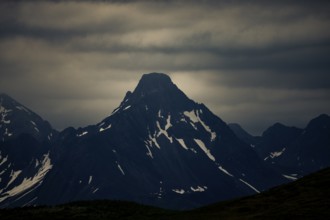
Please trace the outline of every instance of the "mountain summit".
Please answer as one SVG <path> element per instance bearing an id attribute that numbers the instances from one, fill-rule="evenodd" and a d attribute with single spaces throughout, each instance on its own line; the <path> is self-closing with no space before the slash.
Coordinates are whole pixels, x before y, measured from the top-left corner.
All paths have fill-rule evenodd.
<path id="1" fill-rule="evenodd" d="M 178 89 L 173 83 L 168 75 L 161 73 L 151 73 L 147 74 L 144 74 L 140 80 L 134 92 L 141 95 L 146 94 L 150 94 L 156 92 L 168 91 L 174 88 L 175 86 L 175 89 Z"/>
<path id="2" fill-rule="evenodd" d="M 144 74 L 133 92 L 127 92 L 126 96 L 120 106 L 117 110 L 127 108 L 131 106 L 147 108 L 152 107 L 149 109 L 155 111 L 161 109 L 164 111 L 181 111 L 187 108 L 192 108 L 194 102 L 187 97 L 171 80 L 169 76 L 165 74 L 161 73 L 150 73 L 148 74 Z"/>
<path id="3" fill-rule="evenodd" d="M 56 133 L 52 128 L 48 122 L 43 120 L 41 117 L 6 94 L 0 94 L 0 137 L 2 141 L 7 140 L 11 138 L 17 137 L 22 134 L 29 134 L 40 141 L 48 139 L 49 140 L 53 137 L 53 133 Z"/>

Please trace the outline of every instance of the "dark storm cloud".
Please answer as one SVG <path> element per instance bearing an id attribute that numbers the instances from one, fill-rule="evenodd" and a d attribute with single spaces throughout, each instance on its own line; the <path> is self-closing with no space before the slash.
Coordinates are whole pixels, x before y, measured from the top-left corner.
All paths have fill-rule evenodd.
<path id="1" fill-rule="evenodd" d="M 0 9 L 0 89 L 34 109 L 60 129 L 69 125 L 80 126 L 96 122 L 105 117 L 118 105 L 127 90 L 133 90 L 142 73 L 158 71 L 170 74 L 174 82 L 192 98 L 204 103 L 227 122 L 240 122 L 251 131 L 257 133 L 272 123 L 280 121 L 293 125 L 303 126 L 309 119 L 321 113 L 330 113 L 329 99 L 330 89 L 330 28 L 329 3 L 324 1 L 207 1 L 30 1 L 0 2 Z"/>

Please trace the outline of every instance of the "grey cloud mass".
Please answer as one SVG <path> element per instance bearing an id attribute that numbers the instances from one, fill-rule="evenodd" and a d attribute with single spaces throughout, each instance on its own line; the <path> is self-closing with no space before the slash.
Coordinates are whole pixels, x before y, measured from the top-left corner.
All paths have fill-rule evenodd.
<path id="1" fill-rule="evenodd" d="M 51 122 L 54 127 L 60 130 L 71 125 L 77 127 L 96 123 L 110 114 L 119 104 L 128 90 L 133 90 L 144 72 L 163 72 L 169 74 L 174 82 L 191 98 L 206 105 L 226 122 L 238 122 L 252 134 L 260 134 L 265 128 L 278 121 L 290 125 L 302 127 L 312 118 L 322 113 L 330 114 L 330 14 L 330 3 L 326 1 L 183 1 L 0 1 L 0 92 L 5 92 L 32 109 Z"/>

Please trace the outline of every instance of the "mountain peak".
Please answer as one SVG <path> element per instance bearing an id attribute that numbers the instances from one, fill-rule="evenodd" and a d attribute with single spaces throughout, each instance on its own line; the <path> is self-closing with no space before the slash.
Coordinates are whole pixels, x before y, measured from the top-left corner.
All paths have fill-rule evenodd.
<path id="1" fill-rule="evenodd" d="M 45 140 L 48 138 L 50 141 L 52 134 L 53 130 L 48 122 L 43 120 L 40 116 L 35 113 L 6 94 L 1 92 L 0 97 L 0 140 L 4 141 L 8 139 L 17 137 L 22 134 L 30 134 L 38 140 Z"/>
<path id="2" fill-rule="evenodd" d="M 330 121 L 330 116 L 326 114 L 322 114 L 317 117 L 311 120 L 308 124 L 306 129 L 316 129 L 329 127 Z"/>
<path id="3" fill-rule="evenodd" d="M 163 73 L 151 73 L 147 74 L 144 74 L 140 80 L 134 92 L 135 93 L 141 93 L 145 94 L 154 93 L 160 91 L 168 90 L 169 89 L 175 87 L 169 76 Z"/>
<path id="4" fill-rule="evenodd" d="M 133 106 L 139 106 L 144 108 L 153 107 L 155 111 L 161 109 L 165 111 L 170 111 L 175 109 L 180 110 L 186 109 L 190 110 L 195 103 L 191 100 L 174 84 L 169 76 L 163 73 L 159 73 L 153 72 L 154 73 L 145 74 L 142 76 L 137 86 L 133 92 L 127 92 L 124 99 L 120 105 L 114 112 L 127 109 Z"/>
<path id="5" fill-rule="evenodd" d="M 171 81 L 170 77 L 167 74 L 163 73 L 153 72 L 151 73 L 143 74 L 141 78 L 141 80 L 159 80 L 171 82 Z"/>

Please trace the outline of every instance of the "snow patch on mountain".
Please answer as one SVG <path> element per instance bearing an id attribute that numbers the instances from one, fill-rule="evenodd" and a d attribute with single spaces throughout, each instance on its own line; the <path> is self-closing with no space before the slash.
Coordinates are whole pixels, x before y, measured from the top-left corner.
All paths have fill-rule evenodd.
<path id="1" fill-rule="evenodd" d="M 168 115 L 167 119 L 166 120 L 165 130 L 167 131 L 171 126 L 172 128 L 171 119 L 171 115 Z"/>
<path id="2" fill-rule="evenodd" d="M 19 175 L 22 171 L 21 170 L 13 171 L 12 169 L 10 176 L 11 179 L 10 180 L 5 188 L 8 188 L 6 187 L 10 186 L 11 183 L 15 181 L 15 180 Z"/>
<path id="3" fill-rule="evenodd" d="M 3 106 L 2 105 L 2 101 L 0 104 L 0 111 L 1 119 L 1 123 L 6 124 L 10 124 L 10 120 L 8 119 L 6 119 L 8 115 L 8 113 L 12 111 L 11 109 L 7 109 Z"/>
<path id="4" fill-rule="evenodd" d="M 7 127 L 5 130 L 4 136 L 8 136 L 9 137 L 13 135 L 13 133 L 11 133 L 7 130 L 9 129 Z"/>
<path id="5" fill-rule="evenodd" d="M 7 162 L 8 158 L 8 154 L 7 156 L 3 158 L 1 154 L 0 155 L 0 166 L 6 162 Z"/>
<path id="6" fill-rule="evenodd" d="M 220 165 L 218 165 L 218 168 L 223 172 L 229 176 L 234 177 L 234 176 Z"/>
<path id="7" fill-rule="evenodd" d="M 153 159 L 154 158 L 152 153 L 148 145 L 149 144 L 146 140 L 145 142 L 145 145 L 148 151 L 146 154 L 148 156 L 152 158 Z"/>
<path id="8" fill-rule="evenodd" d="M 184 112 L 184 115 L 189 118 L 191 122 L 190 122 L 197 131 L 197 129 L 195 125 L 195 123 L 200 123 L 204 128 L 210 135 L 211 139 L 211 141 L 214 141 L 217 136 L 215 132 L 213 132 L 209 126 L 205 124 L 205 122 L 201 120 L 200 115 L 199 117 L 199 112 L 195 110 L 195 111 L 193 110 L 189 112 L 187 111 Z M 200 112 L 202 113 L 201 109 Z"/>
<path id="9" fill-rule="evenodd" d="M 39 160 L 37 158 L 35 161 L 35 167 L 36 169 L 39 165 Z"/>
<path id="10" fill-rule="evenodd" d="M 161 115 L 161 110 L 159 110 L 157 114 L 158 118 L 163 118 L 162 113 Z"/>
<path id="11" fill-rule="evenodd" d="M 150 194 L 154 196 L 155 196 L 159 199 L 161 199 L 163 195 L 164 191 L 162 186 L 163 182 L 161 181 L 158 183 L 160 184 L 159 189 L 157 192 L 153 193 Z"/>
<path id="12" fill-rule="evenodd" d="M 282 174 L 282 176 L 290 180 L 294 181 L 298 179 L 298 178 L 292 175 L 288 175 Z"/>
<path id="13" fill-rule="evenodd" d="M 198 139 L 194 139 L 194 140 L 197 144 L 204 152 L 208 157 L 210 160 L 215 161 L 215 158 L 211 153 L 209 149 L 207 149 L 203 141 Z"/>
<path id="14" fill-rule="evenodd" d="M 125 173 L 119 163 L 116 161 L 117 166 L 120 171 L 122 174 L 123 175 L 125 175 Z"/>
<path id="15" fill-rule="evenodd" d="M 111 128 L 112 126 L 112 124 L 109 124 L 108 126 L 104 128 L 102 126 L 99 130 L 99 132 L 102 132 L 106 130 Z"/>
<path id="16" fill-rule="evenodd" d="M 206 186 L 200 187 L 202 186 L 197 186 L 196 188 L 192 187 L 189 188 L 194 192 L 203 192 L 208 188 Z"/>
<path id="17" fill-rule="evenodd" d="M 159 121 L 156 122 L 157 126 L 157 127 L 159 131 L 157 135 L 158 138 L 162 133 L 170 142 L 171 143 L 173 143 L 173 138 L 169 136 L 169 133 L 168 135 L 166 128 L 165 130 L 161 128 Z"/>
<path id="18" fill-rule="evenodd" d="M 172 191 L 178 194 L 184 194 L 185 192 L 185 190 L 183 189 L 172 189 Z"/>
<path id="19" fill-rule="evenodd" d="M 182 147 L 186 150 L 188 150 L 188 148 L 185 143 L 183 139 L 176 139 Z"/>
<path id="20" fill-rule="evenodd" d="M 285 146 L 281 151 L 275 152 L 271 152 L 270 155 L 265 158 L 264 157 L 264 161 L 265 161 L 270 158 L 273 159 L 282 155 L 286 149 Z"/>
<path id="21" fill-rule="evenodd" d="M 239 179 L 239 180 L 250 188 L 257 193 L 260 193 L 260 191 L 253 186 L 247 182 L 241 179 Z"/>
<path id="22" fill-rule="evenodd" d="M 125 106 L 124 111 L 132 107 L 130 105 L 126 107 Z"/>
<path id="23" fill-rule="evenodd" d="M 30 189 L 31 192 L 33 187 L 34 189 L 37 187 L 42 183 L 45 176 L 52 168 L 53 166 L 49 157 L 49 153 L 44 155 L 43 160 L 41 163 L 41 167 L 39 169 L 36 173 L 35 176 L 27 178 L 25 177 L 22 182 L 11 189 L 5 191 L 0 194 L 0 203 L 8 198 L 9 198 L 23 193 Z M 16 173 L 19 171 L 15 171 L 17 176 L 16 177 L 21 173 Z M 8 188 L 10 184 L 8 184 L 7 187 Z"/>
<path id="24" fill-rule="evenodd" d="M 198 123 L 199 121 L 199 120 L 197 116 L 194 111 L 194 110 L 190 111 L 191 112 L 186 111 L 185 110 L 184 115 L 187 116 L 190 120 L 191 121 L 194 123 Z"/>
<path id="25" fill-rule="evenodd" d="M 148 138 L 150 139 L 146 140 L 148 143 L 150 147 L 155 146 L 159 149 L 160 149 L 160 145 L 158 143 L 156 139 L 157 136 L 155 132 L 152 136 L 150 133 L 150 131 L 148 128 L 149 133 Z"/>
<path id="26" fill-rule="evenodd" d="M 199 193 L 205 192 L 208 188 L 207 186 L 192 186 L 186 189 L 172 189 L 172 191 L 178 194 L 184 195 L 183 194 Z"/>
<path id="27" fill-rule="evenodd" d="M 114 110 L 111 115 L 113 115 L 117 113 L 120 109 L 120 107 L 119 107 L 115 109 Z"/>
<path id="28" fill-rule="evenodd" d="M 85 135 L 89 133 L 86 131 L 81 132 L 83 133 L 77 134 L 77 137 L 80 137 Z"/>

